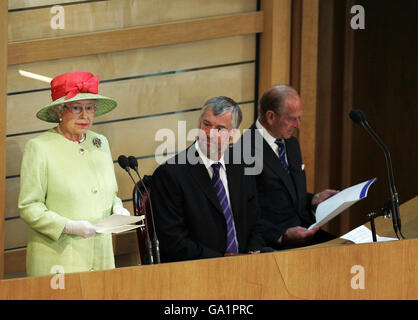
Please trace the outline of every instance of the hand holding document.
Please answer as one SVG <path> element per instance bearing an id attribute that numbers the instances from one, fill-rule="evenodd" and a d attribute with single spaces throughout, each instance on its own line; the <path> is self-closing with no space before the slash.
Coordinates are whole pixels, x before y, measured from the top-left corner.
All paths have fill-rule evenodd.
<path id="1" fill-rule="evenodd" d="M 319 204 L 316 210 L 316 223 L 313 224 L 307 229 L 310 230 L 314 227 L 320 227 L 332 219 L 358 201 L 366 197 L 370 185 L 377 179 L 375 178 L 369 180 L 348 188 L 343 190 Z"/>
<path id="2" fill-rule="evenodd" d="M 145 215 L 139 216 L 126 216 L 117 214 L 113 214 L 108 217 L 103 219 L 94 225 L 97 233 L 119 233 L 135 229 L 141 226 L 140 225 L 133 224 L 145 219 Z"/>

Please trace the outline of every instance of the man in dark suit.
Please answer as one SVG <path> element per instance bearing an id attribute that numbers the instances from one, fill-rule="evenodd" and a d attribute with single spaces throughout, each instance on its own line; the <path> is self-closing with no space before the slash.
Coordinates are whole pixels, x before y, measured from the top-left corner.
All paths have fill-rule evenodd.
<path id="1" fill-rule="evenodd" d="M 225 97 L 216 97 L 208 100 L 202 108 L 198 123 L 199 137 L 195 143 L 157 168 L 152 179 L 151 197 L 154 208 L 157 233 L 160 243 L 161 260 L 165 262 L 216 257 L 246 253 L 257 253 L 265 245 L 261 232 L 261 226 L 257 212 L 257 196 L 254 177 L 244 175 L 243 165 L 228 163 L 228 146 L 242 119 L 241 109 L 232 99 Z"/>
<path id="2" fill-rule="evenodd" d="M 276 249 L 288 248 L 312 244 L 329 240 L 334 237 L 322 230 L 318 231 L 317 227 L 310 230 L 306 229 L 315 221 L 314 210 L 319 203 L 338 192 L 339 191 L 328 189 L 314 195 L 306 192 L 306 179 L 298 140 L 292 136 L 295 130 L 300 127 L 300 118 L 302 114 L 302 106 L 300 97 L 294 89 L 285 85 L 278 85 L 271 88 L 262 96 L 259 106 L 260 116 L 250 129 L 245 132 L 240 141 L 244 159 L 249 159 L 254 156 L 255 162 L 258 197 L 264 229 L 263 233 L 267 245 Z"/>

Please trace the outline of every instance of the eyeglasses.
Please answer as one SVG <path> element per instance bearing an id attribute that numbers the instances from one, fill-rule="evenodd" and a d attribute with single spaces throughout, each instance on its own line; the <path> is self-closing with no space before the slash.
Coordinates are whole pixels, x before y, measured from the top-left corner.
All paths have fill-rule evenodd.
<path id="1" fill-rule="evenodd" d="M 204 119 L 201 123 L 201 130 L 211 132 L 209 131 L 213 130 L 213 133 L 224 134 L 225 134 L 229 133 L 228 129 L 224 127 L 215 127 L 209 122 L 205 120 Z"/>
<path id="2" fill-rule="evenodd" d="M 97 109 L 95 105 L 88 105 L 84 107 L 81 105 L 75 105 L 69 106 L 65 105 L 64 107 L 74 114 L 79 114 L 82 112 L 83 108 L 87 114 L 94 114 L 94 113 L 96 110 Z"/>

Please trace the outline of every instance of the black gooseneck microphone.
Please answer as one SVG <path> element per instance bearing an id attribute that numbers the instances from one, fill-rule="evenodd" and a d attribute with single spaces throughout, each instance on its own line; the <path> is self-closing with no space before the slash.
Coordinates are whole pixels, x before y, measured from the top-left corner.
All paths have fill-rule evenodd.
<path id="1" fill-rule="evenodd" d="M 118 158 L 118 163 L 121 168 L 125 170 L 129 175 L 131 179 L 135 184 L 135 187 L 137 191 L 138 191 L 142 198 L 143 196 L 141 192 L 136 185 L 135 181 L 130 172 L 129 161 L 127 157 L 123 155 L 120 155 Z"/>
<path id="2" fill-rule="evenodd" d="M 143 202 L 143 194 L 142 194 L 130 172 L 130 167 L 128 158 L 124 155 L 120 155 L 118 158 L 118 163 L 121 168 L 125 170 L 129 175 L 135 186 L 136 191 L 138 192 Z M 148 264 L 153 264 L 154 262 L 152 251 L 152 246 L 151 242 L 147 228 L 145 228 L 147 253 L 148 257 L 147 265 Z"/>
<path id="3" fill-rule="evenodd" d="M 401 220 L 399 210 L 399 202 L 398 195 L 395 184 L 393 171 L 390 153 L 387 147 L 380 138 L 374 131 L 370 126 L 367 121 L 366 117 L 362 110 L 358 109 L 353 109 L 349 115 L 352 121 L 362 126 L 371 137 L 378 145 L 382 150 L 385 156 L 386 165 L 388 177 L 388 182 L 390 190 L 389 208 L 392 212 L 392 217 L 393 227 L 396 235 L 399 240 L 398 232 L 404 240 L 404 237 L 401 231 Z"/>
<path id="4" fill-rule="evenodd" d="M 135 171 L 139 178 L 141 183 L 145 190 L 148 196 L 150 206 L 150 210 L 153 229 L 153 245 L 155 256 L 156 263 L 158 264 L 160 263 L 160 259 L 159 242 L 157 236 L 155 227 L 153 209 L 150 195 L 147 188 L 146 187 L 141 176 L 138 171 L 138 163 L 137 159 L 133 156 L 129 156 L 128 158 L 129 162 L 129 166 Z"/>

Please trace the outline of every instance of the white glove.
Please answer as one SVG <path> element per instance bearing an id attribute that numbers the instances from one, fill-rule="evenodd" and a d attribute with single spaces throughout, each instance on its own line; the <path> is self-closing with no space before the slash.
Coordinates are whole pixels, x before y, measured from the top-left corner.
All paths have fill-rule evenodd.
<path id="1" fill-rule="evenodd" d="M 113 214 L 117 214 L 126 216 L 130 216 L 130 212 L 122 206 L 120 205 L 115 205 L 113 208 Z"/>
<path id="2" fill-rule="evenodd" d="M 90 222 L 86 221 L 71 221 L 71 220 L 66 223 L 64 230 L 64 233 L 77 235 L 85 238 L 89 238 L 96 235 L 96 231 L 95 228 Z"/>

